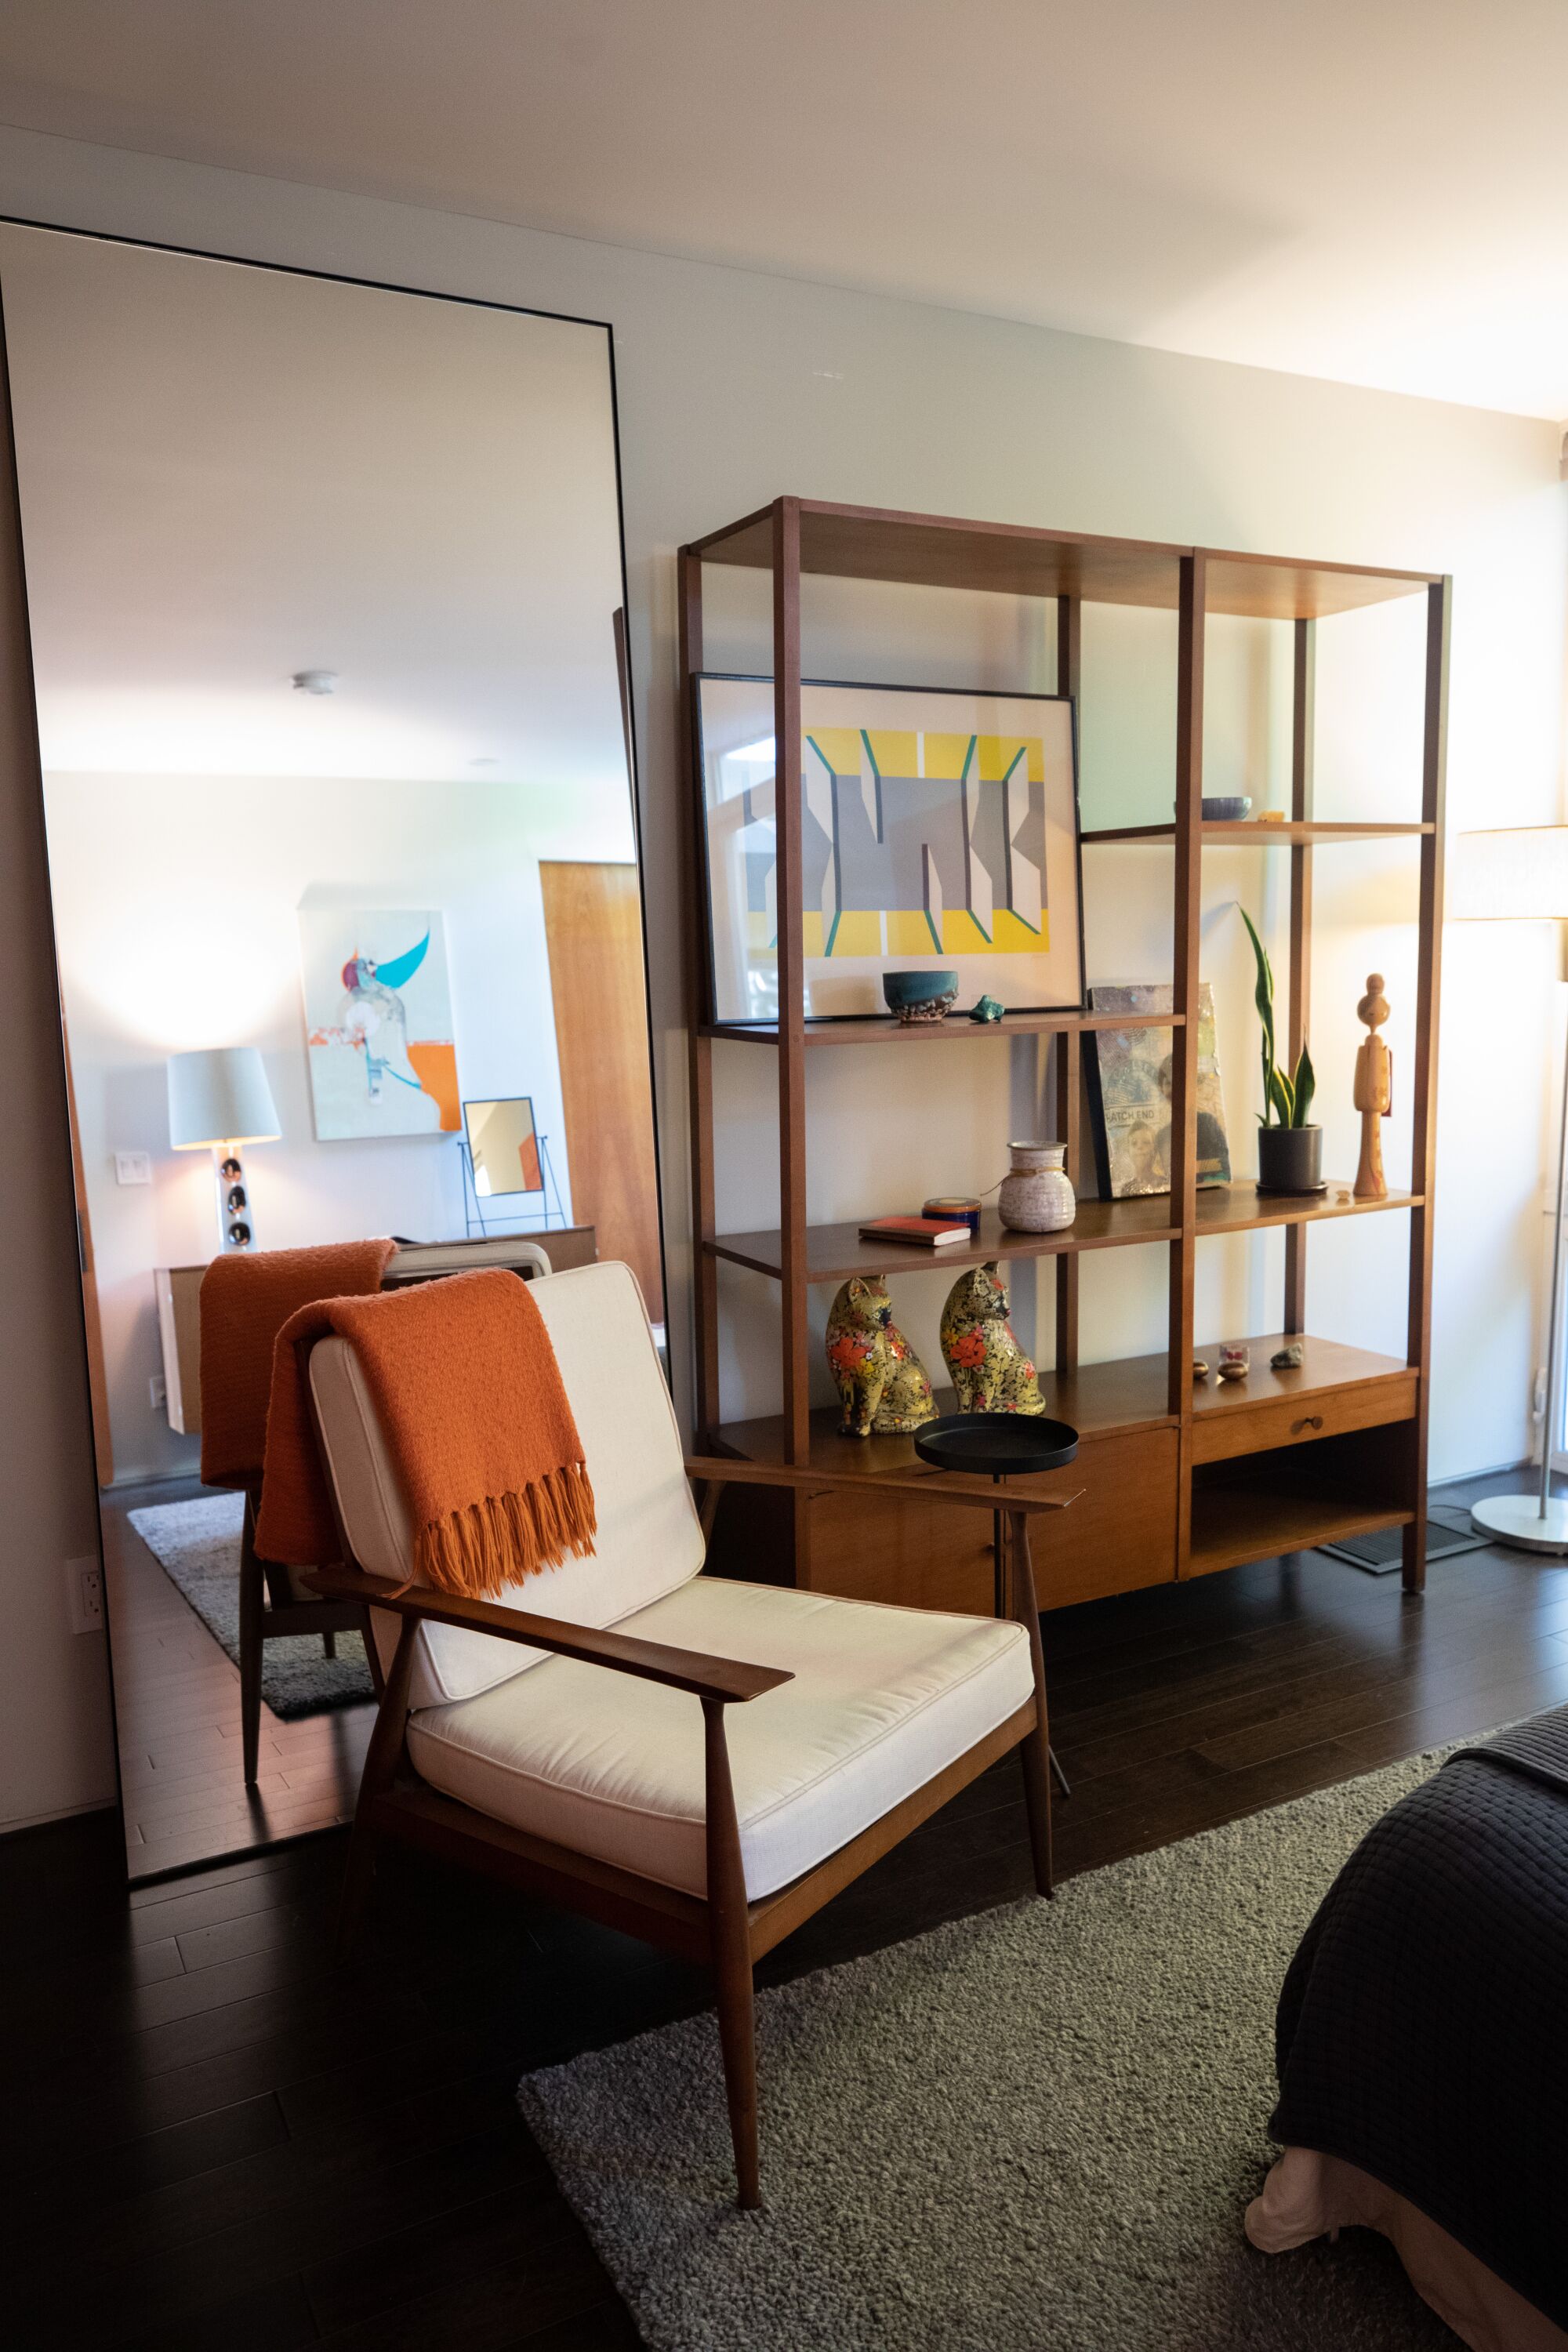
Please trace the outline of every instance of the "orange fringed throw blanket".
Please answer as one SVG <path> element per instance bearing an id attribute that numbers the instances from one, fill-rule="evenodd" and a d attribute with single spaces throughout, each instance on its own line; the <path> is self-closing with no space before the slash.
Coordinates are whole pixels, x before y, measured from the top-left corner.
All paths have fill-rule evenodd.
<path id="1" fill-rule="evenodd" d="M 262 1471 L 276 1338 L 292 1315 L 312 1301 L 341 1295 L 376 1293 L 396 1245 L 391 1239 L 369 1239 L 345 1244 L 230 1255 L 214 1259 L 203 1278 L 199 1297 L 201 1358 L 202 1481 L 210 1486 L 234 1486 L 254 1481 Z"/>
<path id="2" fill-rule="evenodd" d="M 316 1447 L 298 1342 L 335 1331 L 352 1343 L 374 1402 L 415 1528 L 415 1571 L 438 1591 L 482 1599 L 566 1557 L 592 1554 L 596 1512 L 578 1433 L 545 1325 L 522 1280 L 500 1269 L 451 1277 L 379 1296 L 323 1300 L 297 1313 L 279 1333 L 275 1352 L 258 1550 L 266 1558 L 301 1567 L 331 1556 L 337 1548 L 327 1490 Z"/>

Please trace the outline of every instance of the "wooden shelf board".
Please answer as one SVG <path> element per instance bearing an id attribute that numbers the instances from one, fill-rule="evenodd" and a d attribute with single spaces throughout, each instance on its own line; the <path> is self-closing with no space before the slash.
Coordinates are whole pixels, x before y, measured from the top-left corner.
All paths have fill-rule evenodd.
<path id="1" fill-rule="evenodd" d="M 956 1269 L 994 1259 L 1026 1259 L 1171 1241 L 1179 1237 L 1168 1193 L 1109 1202 L 1080 1198 L 1073 1225 L 1053 1234 L 1033 1234 L 1005 1229 L 994 1211 L 984 1210 L 978 1237 L 933 1249 L 862 1239 L 858 1221 L 810 1226 L 806 1230 L 807 1280 L 813 1284 L 838 1283 L 858 1276 L 917 1273 L 942 1267 Z M 1415 1206 L 1415 1196 L 1396 1193 L 1378 1202 L 1354 1201 L 1348 1183 L 1331 1184 L 1322 1195 L 1261 1195 L 1252 1181 L 1199 1190 L 1195 1230 L 1199 1235 L 1247 1231 Z M 782 1279 L 782 1237 L 778 1228 L 722 1234 L 705 1247 L 708 1255 Z"/>
<path id="2" fill-rule="evenodd" d="M 1075 595 L 1088 601 L 1175 609 L 1184 547 L 803 499 L 799 501 L 802 572 L 1036 596 Z M 1207 553 L 1207 608 L 1215 613 L 1280 619 L 1319 617 L 1424 591 L 1435 575 L 1225 552 Z M 692 548 L 704 561 L 755 568 L 772 568 L 773 516 L 769 507 L 703 537 Z"/>
<path id="3" fill-rule="evenodd" d="M 1005 1230 L 994 1210 L 984 1211 L 978 1237 L 935 1249 L 861 1239 L 858 1221 L 806 1228 L 807 1278 L 812 1284 L 839 1283 L 854 1276 L 954 1270 L 998 1258 L 1027 1258 L 1175 1239 L 1169 1194 L 1113 1202 L 1081 1202 L 1073 1225 L 1057 1233 L 1035 1235 Z M 778 1228 L 719 1236 L 709 1247 L 712 1255 L 776 1278 L 782 1276 L 782 1241 Z"/>
<path id="4" fill-rule="evenodd" d="M 857 1045 L 986 1039 L 1026 1034 L 1184 1025 L 1184 1016 L 1156 1013 L 1140 1014 L 1071 1011 L 1007 1013 L 994 1023 L 975 1023 L 965 1013 L 952 1013 L 938 1021 L 903 1024 L 891 1014 L 822 1021 L 805 1024 L 804 1044 L 809 1048 Z M 780 1039 L 776 1024 L 700 1024 L 700 1035 L 776 1046 Z"/>
<path id="5" fill-rule="evenodd" d="M 1197 1193 L 1196 1230 L 1199 1235 L 1255 1230 L 1366 1213 L 1407 1210 L 1421 1205 L 1421 1196 L 1408 1192 L 1391 1192 L 1381 1200 L 1357 1200 L 1352 1190 L 1352 1179 L 1331 1181 L 1321 1194 L 1289 1194 L 1263 1192 L 1253 1180 L 1236 1180 L 1226 1185 L 1200 1189 Z"/>
<path id="6" fill-rule="evenodd" d="M 1194 1489 L 1188 1573 L 1194 1577 L 1361 1534 L 1411 1524 L 1415 1515 L 1410 1509 L 1378 1506 L 1322 1495 L 1238 1484 L 1205 1487 L 1200 1482 Z"/>
<path id="7" fill-rule="evenodd" d="M 1086 1441 L 1150 1428 L 1176 1426 L 1174 1417 L 1166 1412 L 1165 1360 L 1163 1355 L 1082 1367 L 1077 1376 L 1061 1379 L 1046 1370 L 1039 1377 L 1048 1415 L 1069 1422 Z M 839 1434 L 837 1407 L 824 1407 L 811 1413 L 811 1465 L 818 1469 L 863 1472 L 868 1475 L 926 1475 L 929 1468 L 916 1456 L 912 1436 L 874 1436 L 862 1441 Z M 783 1462 L 784 1422 L 779 1414 L 724 1425 L 713 1434 L 718 1451 L 749 1461 Z M 938 1389 L 934 1396 L 940 1413 L 957 1412 L 956 1394 L 950 1389 Z"/>
<path id="8" fill-rule="evenodd" d="M 1346 823 L 1284 820 L 1269 823 L 1252 818 L 1235 822 L 1203 822 L 1197 829 L 1205 845 L 1320 845 L 1390 839 L 1419 839 L 1436 829 L 1428 823 Z M 1089 829 L 1080 835 L 1084 845 L 1174 842 L 1174 823 L 1153 825 Z"/>
<path id="9" fill-rule="evenodd" d="M 1193 1387 L 1194 1420 L 1211 1414 L 1227 1414 L 1278 1402 L 1289 1402 L 1320 1391 L 1379 1381 L 1405 1380 L 1409 1369 L 1405 1360 L 1306 1334 L 1272 1333 L 1261 1336 L 1244 1336 L 1237 1341 L 1197 1342 L 1194 1352 L 1211 1365 L 1210 1379 Z M 1222 1344 L 1246 1344 L 1251 1354 L 1251 1370 L 1244 1381 L 1222 1383 L 1217 1377 L 1218 1352 Z M 1300 1339 L 1304 1360 L 1300 1368 L 1277 1371 L 1269 1369 L 1270 1355 Z"/>
<path id="10" fill-rule="evenodd" d="M 1078 1428 L 1085 1439 L 1175 1424 L 1167 1408 L 1167 1356 L 1163 1350 L 1154 1354 L 1082 1365 L 1074 1376 L 1041 1370 L 1039 1379 L 1047 1413 Z M 1227 1413 L 1351 1383 L 1406 1376 L 1404 1360 L 1304 1335 L 1304 1363 L 1296 1372 L 1268 1371 L 1268 1358 L 1284 1342 L 1280 1334 L 1247 1339 L 1256 1368 L 1245 1382 L 1221 1384 L 1214 1378 L 1194 1391 L 1194 1412 Z M 811 1415 L 812 1465 L 824 1469 L 864 1469 L 868 1475 L 910 1473 L 920 1468 L 911 1436 L 852 1439 L 838 1435 L 837 1408 L 816 1409 Z M 781 1462 L 784 1458 L 784 1421 L 779 1414 L 724 1425 L 713 1434 L 719 1450 L 746 1460 Z M 957 1410 L 952 1390 L 936 1392 L 939 1412 Z M 1204 1343 L 1197 1350 L 1215 1363 L 1219 1343 Z M 1268 1556 L 1266 1550 L 1237 1557 Z"/>

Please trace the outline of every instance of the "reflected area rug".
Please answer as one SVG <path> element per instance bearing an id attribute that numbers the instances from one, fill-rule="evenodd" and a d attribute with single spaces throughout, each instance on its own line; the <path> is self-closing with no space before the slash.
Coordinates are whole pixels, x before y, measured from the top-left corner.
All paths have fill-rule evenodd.
<path id="1" fill-rule="evenodd" d="M 1014 1905 L 760 1995 L 758 2010 L 764 2212 L 736 2210 L 715 2021 L 703 2015 L 524 2078 L 519 2102 L 653 2352 L 1445 2352 L 1458 2342 L 1418 2299 L 1384 2241 L 1363 2231 L 1276 2258 L 1247 2245 L 1241 2220 L 1275 2153 L 1264 2128 L 1274 2101 L 1272 2029 L 1279 1988 L 1296 1944 L 1339 1867 L 1370 1825 L 1440 1760 L 1435 1753 L 1068 1882 L 1053 1902 Z"/>
<path id="2" fill-rule="evenodd" d="M 134 1509 L 126 1514 L 130 1524 L 237 1666 L 239 1660 L 239 1573 L 244 1499 L 240 1494 L 221 1493 L 177 1503 Z M 293 1720 L 374 1699 L 374 1689 L 362 1638 L 356 1632 L 337 1634 L 335 1660 L 326 1657 L 320 1635 L 289 1635 L 263 1644 L 262 1697 L 278 1717 Z"/>

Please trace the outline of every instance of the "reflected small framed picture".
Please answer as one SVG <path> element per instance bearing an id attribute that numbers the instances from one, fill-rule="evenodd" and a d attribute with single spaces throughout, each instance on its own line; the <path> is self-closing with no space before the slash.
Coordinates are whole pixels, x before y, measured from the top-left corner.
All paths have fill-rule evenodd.
<path id="1" fill-rule="evenodd" d="M 987 994 L 1013 1012 L 1082 1010 L 1084 1002 L 1081 872 L 1074 713 L 1070 698 L 809 681 L 802 684 L 802 817 L 803 941 L 806 1016 L 814 1022 L 889 1015 L 881 981 L 891 971 L 950 971 L 957 975 L 956 1018 Z M 703 673 L 693 679 L 700 822 L 707 905 L 710 1017 L 721 1024 L 773 1024 L 778 1018 L 773 692 L 772 678 Z"/>
<path id="2" fill-rule="evenodd" d="M 531 1097 L 463 1101 L 463 1118 L 475 1194 L 480 1202 L 516 1195 L 542 1194 L 544 1186 L 539 1144 Z"/>

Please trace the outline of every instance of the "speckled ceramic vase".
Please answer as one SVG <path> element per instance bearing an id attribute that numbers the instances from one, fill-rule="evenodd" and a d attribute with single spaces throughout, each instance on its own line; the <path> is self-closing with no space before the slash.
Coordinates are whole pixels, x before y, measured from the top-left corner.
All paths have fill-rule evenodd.
<path id="1" fill-rule="evenodd" d="M 998 1192 L 998 1211 L 1002 1223 L 1010 1230 L 1030 1233 L 1048 1233 L 1070 1225 L 1076 1214 L 1076 1195 L 1065 1171 L 1066 1145 L 1016 1140 L 1010 1142 L 1011 1167 Z"/>

